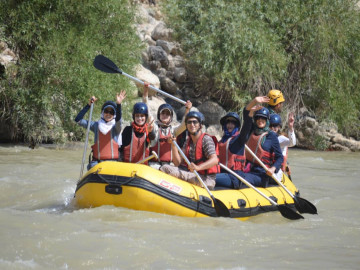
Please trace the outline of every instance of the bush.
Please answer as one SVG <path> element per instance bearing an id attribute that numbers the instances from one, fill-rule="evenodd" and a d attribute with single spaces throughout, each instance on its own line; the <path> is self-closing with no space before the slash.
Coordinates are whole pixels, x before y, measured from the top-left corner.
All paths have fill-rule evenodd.
<path id="1" fill-rule="evenodd" d="M 99 54 L 104 54 L 117 63 L 125 70 L 132 70 L 135 64 L 139 63 L 141 47 L 133 25 L 134 19 L 134 7 L 125 0 L 92 1 L 78 0 L 44 0 L 22 1 L 11 0 L 0 2 L 0 30 L 1 39 L 7 38 L 9 45 L 20 54 L 20 61 L 14 72 L 6 72 L 6 79 L 1 81 L 1 86 L 4 90 L 0 92 L 1 116 L 18 129 L 17 138 L 35 142 L 50 141 L 62 141 L 68 132 L 76 130 L 75 134 L 81 135 L 73 120 L 78 111 L 84 106 L 90 96 L 95 94 L 99 99 L 99 104 L 109 99 L 114 99 L 116 92 L 133 87 L 128 80 L 124 79 L 120 76 L 102 73 L 94 68 L 92 63 L 95 56 Z M 16 73 L 16 76 L 9 75 Z"/>
<path id="2" fill-rule="evenodd" d="M 175 29 L 177 39 L 183 45 L 188 64 L 196 78 L 201 78 L 197 86 L 205 93 L 210 92 L 228 108 L 234 109 L 245 104 L 249 97 L 266 93 L 273 88 L 281 89 L 285 95 L 288 107 L 296 110 L 305 105 L 320 117 L 334 120 L 342 132 L 359 136 L 360 119 L 358 109 L 360 105 L 359 75 L 360 65 L 360 20 L 359 11 L 355 9 L 356 1 L 350 0 L 316 1 L 301 1 L 297 0 L 277 1 L 255 0 L 248 1 L 194 0 L 185 1 L 177 0 L 167 0 L 164 13 L 168 15 L 167 25 Z"/>

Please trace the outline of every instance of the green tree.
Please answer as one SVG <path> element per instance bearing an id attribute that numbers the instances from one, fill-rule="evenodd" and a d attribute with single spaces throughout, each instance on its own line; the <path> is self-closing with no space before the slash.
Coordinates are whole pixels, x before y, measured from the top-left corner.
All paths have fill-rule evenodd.
<path id="1" fill-rule="evenodd" d="M 0 2 L 0 35 L 1 40 L 6 39 L 11 48 L 18 52 L 20 56 L 19 64 L 10 71 L 6 72 L 6 77 L 2 79 L 0 96 L 1 116 L 18 129 L 17 135 L 19 139 L 36 142 L 49 141 L 62 141 L 68 132 L 75 131 L 76 135 L 81 136 L 84 132 L 74 125 L 74 117 L 92 94 L 100 98 L 98 104 L 115 97 L 115 93 L 123 89 L 132 89 L 130 81 L 120 77 L 103 73 L 94 68 L 92 62 L 96 55 L 103 54 L 122 66 L 123 70 L 132 70 L 135 65 L 140 62 L 141 43 L 136 34 L 134 27 L 135 15 L 133 6 L 126 0 L 89 1 L 81 0 L 34 0 L 30 1 L 10 0 Z"/>
<path id="2" fill-rule="evenodd" d="M 281 89 L 285 94 L 287 105 L 295 109 L 304 106 L 313 111 L 321 119 L 327 118 L 335 121 L 343 133 L 359 137 L 360 123 L 359 109 L 360 105 L 359 75 L 360 65 L 360 19 L 355 0 L 336 0 L 332 1 L 314 0 L 310 1 L 302 0 L 271 1 L 261 0 L 191 0 L 187 1 L 175 0 L 167 0 L 164 8 L 168 18 L 167 22 L 170 27 L 175 29 L 175 37 L 183 46 L 189 66 L 197 79 L 197 87 L 205 92 L 210 92 L 229 109 L 243 106 L 249 96 L 267 93 L 272 88 Z"/>

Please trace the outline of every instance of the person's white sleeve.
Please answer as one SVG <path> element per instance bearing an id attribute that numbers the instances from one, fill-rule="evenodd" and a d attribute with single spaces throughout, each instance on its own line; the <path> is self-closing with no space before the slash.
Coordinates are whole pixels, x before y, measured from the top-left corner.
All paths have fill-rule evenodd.
<path id="1" fill-rule="evenodd" d="M 288 147 L 292 147 L 296 145 L 296 136 L 294 131 L 291 132 L 289 129 L 288 134 L 289 139 L 289 143 Z"/>
<path id="2" fill-rule="evenodd" d="M 288 146 L 290 145 L 290 139 L 285 136 L 281 135 L 279 136 L 278 137 L 278 138 L 281 149 L 283 149 Z"/>

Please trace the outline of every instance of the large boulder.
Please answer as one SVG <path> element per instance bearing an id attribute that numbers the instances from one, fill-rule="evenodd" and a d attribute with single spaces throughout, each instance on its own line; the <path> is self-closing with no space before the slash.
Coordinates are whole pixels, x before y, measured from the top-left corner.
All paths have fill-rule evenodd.
<path id="1" fill-rule="evenodd" d="M 153 60 L 158 61 L 160 62 L 162 67 L 167 68 L 169 64 L 169 60 L 168 59 L 167 54 L 162 47 L 158 46 L 149 46 L 148 50 L 149 60 L 149 61 Z"/>
<path id="2" fill-rule="evenodd" d="M 155 40 L 160 40 L 158 39 L 166 40 L 170 40 L 173 30 L 166 27 L 165 23 L 163 22 L 161 22 L 156 25 L 151 34 L 151 37 Z"/>
<path id="3" fill-rule="evenodd" d="M 212 101 L 206 101 L 199 106 L 198 107 L 199 111 L 203 113 L 205 117 L 205 125 L 207 126 L 214 125 L 218 125 L 220 122 L 221 117 L 226 114 L 226 111 L 218 104 Z"/>
<path id="4" fill-rule="evenodd" d="M 172 95 L 176 95 L 178 90 L 178 88 L 175 82 L 173 82 L 170 78 L 166 77 L 160 77 L 161 89 L 167 92 Z"/>

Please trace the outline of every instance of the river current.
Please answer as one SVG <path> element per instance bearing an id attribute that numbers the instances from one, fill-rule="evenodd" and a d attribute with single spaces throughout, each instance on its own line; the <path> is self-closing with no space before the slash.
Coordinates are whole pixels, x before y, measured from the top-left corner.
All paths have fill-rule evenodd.
<path id="1" fill-rule="evenodd" d="M 78 145 L 64 148 L 41 146 L 35 149 L 14 145 L 0 145 L 0 269 L 242 269 L 360 269 L 360 209 L 359 204 L 360 182 L 360 153 L 330 152 L 320 152 L 291 149 L 289 155 L 293 181 L 300 191 L 301 197 L 311 201 L 318 209 L 318 215 L 303 214 L 304 220 L 292 221 L 284 218 L 277 212 L 262 214 L 245 221 L 225 218 L 187 218 L 106 206 L 89 209 L 77 209 L 72 200 L 80 173 L 82 154 L 82 147 Z"/>

